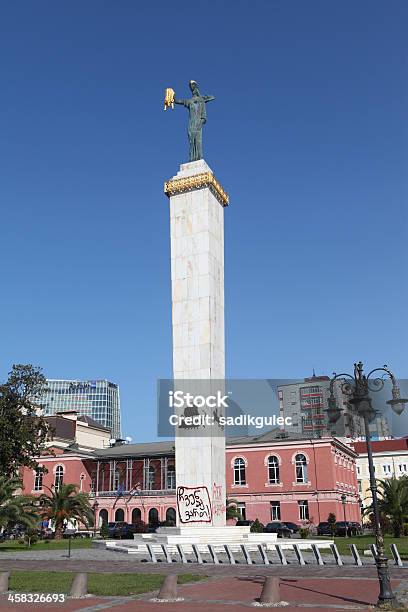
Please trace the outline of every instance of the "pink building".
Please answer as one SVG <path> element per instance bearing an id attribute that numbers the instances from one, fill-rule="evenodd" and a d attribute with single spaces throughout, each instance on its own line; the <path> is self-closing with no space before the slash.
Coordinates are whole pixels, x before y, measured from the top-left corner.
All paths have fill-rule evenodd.
<path id="1" fill-rule="evenodd" d="M 277 439 L 275 431 L 258 437 L 238 440 L 228 443 L 226 457 L 227 490 L 229 496 L 237 500 L 242 515 L 249 519 L 257 518 L 264 523 L 274 520 L 290 521 L 298 524 L 317 523 L 327 520 L 328 513 L 334 513 L 338 520 L 344 520 L 344 509 L 347 521 L 361 521 L 356 469 L 356 453 L 337 439 L 330 438 L 312 439 Z M 345 494 L 345 508 L 341 501 Z"/>
<path id="2" fill-rule="evenodd" d="M 274 520 L 290 521 L 299 524 L 318 523 L 327 519 L 329 513 L 333 512 L 339 520 L 347 520 L 361 522 L 356 469 L 356 452 L 336 438 L 302 439 L 278 438 L 276 431 L 260 436 L 231 440 L 227 443 L 226 460 L 227 495 L 235 499 L 244 519 L 258 519 L 264 523 Z M 89 420 L 87 425 L 71 416 L 69 424 L 61 421 L 51 446 L 55 455 L 45 454 L 39 458 L 40 470 L 23 469 L 24 492 L 37 495 L 63 482 L 77 484 L 80 490 L 88 492 L 97 503 L 98 522 L 121 520 L 131 523 L 140 520 L 153 524 L 163 521 L 174 522 L 176 514 L 176 490 L 174 442 L 161 442 L 107 446 L 108 435 L 101 442 L 101 427 Z M 92 447 L 94 431 L 98 448 Z M 344 495 L 347 504 L 341 503 Z"/>

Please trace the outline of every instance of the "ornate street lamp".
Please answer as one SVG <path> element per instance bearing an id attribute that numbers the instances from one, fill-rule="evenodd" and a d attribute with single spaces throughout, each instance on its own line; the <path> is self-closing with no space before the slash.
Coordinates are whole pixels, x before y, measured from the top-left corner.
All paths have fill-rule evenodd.
<path id="1" fill-rule="evenodd" d="M 400 415 L 403 411 L 408 399 L 402 399 L 398 385 L 395 377 L 386 365 L 372 370 L 366 376 L 363 372 L 363 362 L 354 363 L 354 376 L 346 373 L 338 374 L 334 373 L 333 377 L 330 382 L 330 393 L 327 412 L 330 423 L 335 423 L 340 417 L 341 411 L 337 404 L 334 392 L 334 384 L 336 380 L 343 379 L 342 388 L 343 392 L 350 397 L 349 403 L 354 407 L 358 415 L 362 417 L 364 422 L 370 478 L 370 488 L 372 495 L 372 503 L 374 518 L 377 553 L 375 557 L 380 589 L 377 606 L 395 604 L 396 600 L 391 587 L 388 563 L 388 559 L 385 554 L 384 543 L 378 506 L 376 479 L 372 451 L 371 437 L 369 425 L 375 416 L 375 411 L 372 406 L 371 399 L 369 395 L 369 391 L 380 391 L 384 386 L 386 377 L 392 381 L 392 399 L 387 402 L 396 414 Z M 371 377 L 378 372 L 382 372 L 381 378 L 379 375 Z"/>
<path id="2" fill-rule="evenodd" d="M 99 504 L 97 500 L 96 499 L 92 507 L 92 508 L 94 515 L 94 538 L 96 537 L 97 523 L 97 511 L 99 507 Z"/>

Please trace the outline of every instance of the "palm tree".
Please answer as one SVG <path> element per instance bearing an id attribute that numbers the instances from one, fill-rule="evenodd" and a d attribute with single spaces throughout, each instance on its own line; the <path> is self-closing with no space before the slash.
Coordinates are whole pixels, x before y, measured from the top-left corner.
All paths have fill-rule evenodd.
<path id="1" fill-rule="evenodd" d="M 232 519 L 236 518 L 238 520 L 242 520 L 242 516 L 240 512 L 237 507 L 238 501 L 235 499 L 231 498 L 226 500 L 226 520 Z"/>
<path id="2" fill-rule="evenodd" d="M 77 486 L 73 484 L 63 484 L 57 489 L 49 489 L 51 495 L 42 494 L 39 498 L 39 503 L 41 510 L 41 515 L 45 518 L 51 519 L 55 526 L 55 539 L 61 539 L 65 523 L 70 520 L 76 520 L 87 527 L 93 525 L 93 512 L 87 493 L 77 493 Z"/>
<path id="3" fill-rule="evenodd" d="M 23 483 L 16 477 L 12 477 L 0 476 L 0 529 L 16 525 L 22 525 L 29 529 L 34 529 L 38 523 L 39 519 L 38 512 L 34 504 L 34 498 L 24 495 L 18 494 L 19 489 L 20 491 Z"/>
<path id="4" fill-rule="evenodd" d="M 408 477 L 397 478 L 394 476 L 385 480 L 378 480 L 378 504 L 380 515 L 390 520 L 394 533 L 394 537 L 399 538 L 403 531 L 403 525 L 408 517 Z M 372 506 L 368 510 L 372 512 Z"/>

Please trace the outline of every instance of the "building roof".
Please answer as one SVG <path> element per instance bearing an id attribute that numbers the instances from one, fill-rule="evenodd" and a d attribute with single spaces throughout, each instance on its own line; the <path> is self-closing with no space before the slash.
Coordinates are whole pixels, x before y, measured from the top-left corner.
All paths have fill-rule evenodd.
<path id="1" fill-rule="evenodd" d="M 75 440 L 76 422 L 71 419 L 65 418 L 59 415 L 53 415 L 51 416 L 47 416 L 46 419 L 50 426 L 53 430 L 53 438 L 60 438 L 68 440 Z"/>
<path id="2" fill-rule="evenodd" d="M 123 444 L 103 449 L 97 449 L 93 452 L 95 457 L 101 459 L 135 457 L 156 457 L 175 454 L 175 440 L 147 443 Z M 282 431 L 277 428 L 258 436 L 246 436 L 226 439 L 226 448 L 260 444 L 283 444 L 288 443 L 293 444 L 297 442 L 305 444 L 314 443 L 314 444 L 332 442 L 354 455 L 355 451 L 350 446 L 346 445 L 339 439 L 330 437 L 322 438 L 302 438 L 292 436 L 282 437 Z"/>
<path id="3" fill-rule="evenodd" d="M 77 421 L 84 422 L 90 426 L 90 427 L 100 429 L 109 432 L 110 430 L 109 428 L 104 426 L 96 421 L 90 417 L 85 415 L 82 415 L 78 416 Z"/>
<path id="4" fill-rule="evenodd" d="M 372 445 L 373 451 L 378 453 L 383 452 L 398 451 L 403 450 L 408 451 L 408 438 L 400 438 L 398 439 L 392 439 L 386 440 L 372 441 Z M 353 442 L 352 445 L 358 454 L 363 454 L 367 453 L 367 447 L 366 442 Z"/>
<path id="5" fill-rule="evenodd" d="M 163 441 L 159 442 L 130 444 L 122 444 L 104 449 L 97 449 L 94 454 L 98 458 L 111 458 L 124 457 L 147 456 L 156 456 L 174 454 L 175 445 L 175 441 Z"/>
<path id="6" fill-rule="evenodd" d="M 288 387 L 296 385 L 297 386 L 307 383 L 307 384 L 323 382 L 326 383 L 331 381 L 330 377 L 325 375 L 314 375 L 311 377 L 309 377 L 302 379 L 295 380 L 291 382 L 277 385 L 278 389 L 285 387 Z"/>

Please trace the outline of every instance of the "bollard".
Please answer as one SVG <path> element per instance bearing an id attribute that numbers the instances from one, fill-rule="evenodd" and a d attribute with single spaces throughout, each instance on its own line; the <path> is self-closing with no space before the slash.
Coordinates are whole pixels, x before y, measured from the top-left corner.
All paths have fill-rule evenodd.
<path id="1" fill-rule="evenodd" d="M 217 554 L 213 545 L 209 544 L 207 546 L 211 557 L 214 564 L 219 564 L 219 560 Z"/>
<path id="2" fill-rule="evenodd" d="M 157 597 L 158 600 L 173 600 L 177 599 L 177 584 L 178 576 L 175 574 L 170 574 L 166 576 L 164 581 L 160 589 L 159 593 Z"/>
<path id="3" fill-rule="evenodd" d="M 400 556 L 399 552 L 396 545 L 395 544 L 391 544 L 390 547 L 391 552 L 393 556 L 395 564 L 396 565 L 400 567 L 403 567 L 403 563 Z"/>
<path id="4" fill-rule="evenodd" d="M 155 554 L 155 552 L 152 545 L 150 544 L 146 544 L 147 549 L 150 556 L 150 558 L 151 562 L 156 563 L 157 563 L 157 558 Z"/>
<path id="5" fill-rule="evenodd" d="M 275 544 L 275 548 L 278 554 L 280 561 L 282 565 L 288 565 L 288 561 L 287 560 L 284 552 L 280 544 Z"/>
<path id="6" fill-rule="evenodd" d="M 342 566 L 343 564 L 343 562 L 339 552 L 336 545 L 335 544 L 331 544 L 330 547 L 334 557 L 335 561 L 337 565 Z"/>
<path id="7" fill-rule="evenodd" d="M 192 548 L 195 556 L 196 558 L 197 563 L 202 564 L 203 564 L 203 560 L 197 544 L 192 544 Z"/>
<path id="8" fill-rule="evenodd" d="M 351 551 L 356 565 L 358 566 L 362 566 L 363 564 L 360 557 L 357 549 L 355 545 L 354 544 L 350 544 L 349 547 Z"/>
<path id="9" fill-rule="evenodd" d="M 10 572 L 1 572 L 0 575 L 0 593 L 5 593 L 8 591 L 9 587 L 9 582 Z"/>
<path id="10" fill-rule="evenodd" d="M 280 594 L 280 583 L 279 578 L 273 577 L 267 577 L 264 583 L 259 601 L 262 604 L 276 604 L 281 601 Z"/>
<path id="11" fill-rule="evenodd" d="M 252 564 L 253 562 L 248 549 L 247 548 L 245 544 L 241 544 L 241 549 L 244 555 L 245 560 L 248 565 Z"/>
<path id="12" fill-rule="evenodd" d="M 225 544 L 224 547 L 225 550 L 230 564 L 235 564 L 236 562 L 233 553 L 228 544 Z"/>
<path id="13" fill-rule="evenodd" d="M 267 545 L 265 544 L 259 544 L 258 547 L 259 552 L 263 563 L 266 565 L 270 564 L 269 563 L 269 559 L 267 553 Z"/>
<path id="14" fill-rule="evenodd" d="M 316 560 L 318 565 L 324 565 L 324 561 L 323 560 L 319 549 L 317 545 L 316 544 L 312 544 L 311 547 Z"/>
<path id="15" fill-rule="evenodd" d="M 75 598 L 79 598 L 87 596 L 87 573 L 77 573 L 74 577 L 70 591 L 70 597 Z"/>
<path id="16" fill-rule="evenodd" d="M 375 562 L 378 555 L 378 552 L 376 544 L 371 544 L 370 547 L 371 553 L 374 559 Z"/>
<path id="17" fill-rule="evenodd" d="M 162 544 L 161 547 L 165 557 L 167 563 L 172 563 L 172 558 L 170 554 L 166 544 Z"/>
<path id="18" fill-rule="evenodd" d="M 300 548 L 299 545 L 295 544 L 293 544 L 293 549 L 296 555 L 298 561 L 300 565 L 305 565 L 305 561 L 304 559 Z"/>
<path id="19" fill-rule="evenodd" d="M 187 562 L 188 562 L 183 549 L 182 545 L 178 544 L 177 543 L 176 547 L 182 563 L 187 564 Z"/>

